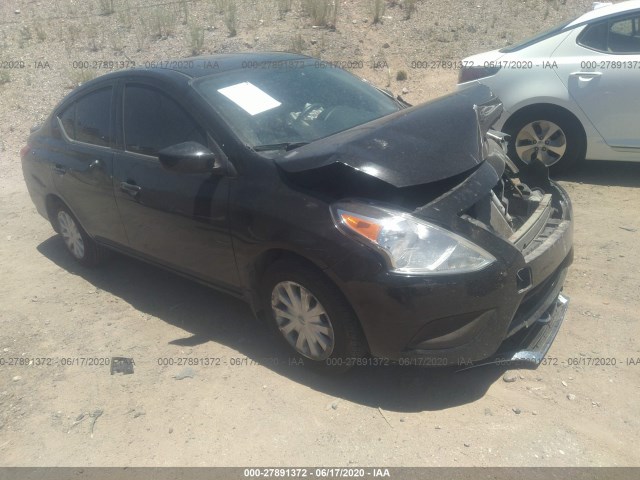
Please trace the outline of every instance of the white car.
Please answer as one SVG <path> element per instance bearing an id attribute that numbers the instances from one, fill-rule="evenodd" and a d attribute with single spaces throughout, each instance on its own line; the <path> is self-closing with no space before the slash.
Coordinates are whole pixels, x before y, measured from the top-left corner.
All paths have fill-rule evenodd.
<path id="1" fill-rule="evenodd" d="M 509 150 L 511 158 L 528 163 L 537 158 L 557 171 L 569 169 L 582 159 L 640 161 L 640 0 L 609 4 L 596 3 L 593 10 L 577 18 L 515 45 L 469 57 L 463 60 L 459 76 L 458 89 L 463 89 L 478 82 L 489 86 L 503 102 L 505 112 L 496 126 L 510 135 Z"/>

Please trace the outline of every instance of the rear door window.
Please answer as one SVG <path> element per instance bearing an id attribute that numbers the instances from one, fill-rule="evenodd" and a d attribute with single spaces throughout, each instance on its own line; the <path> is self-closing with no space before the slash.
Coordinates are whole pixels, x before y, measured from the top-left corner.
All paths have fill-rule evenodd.
<path id="1" fill-rule="evenodd" d="M 615 53 L 640 53 L 640 14 L 636 16 L 610 23 L 608 41 L 608 51 Z"/>
<path id="2" fill-rule="evenodd" d="M 614 54 L 640 54 L 640 15 L 636 14 L 625 18 L 605 21 L 588 26 L 578 39 L 579 44 L 589 48 L 603 52 Z"/>
<path id="3" fill-rule="evenodd" d="M 75 126 L 76 140 L 82 142 L 102 146 L 110 146 L 112 140 L 111 131 L 111 104 L 112 88 L 110 87 L 92 93 L 84 97 L 76 102 L 76 117 Z"/>
<path id="4" fill-rule="evenodd" d="M 80 142 L 94 145 L 107 147 L 111 146 L 112 140 L 111 111 L 112 87 L 108 87 L 90 93 L 82 97 L 64 110 L 58 117 L 67 136 L 71 139 Z"/>
<path id="5" fill-rule="evenodd" d="M 58 117 L 67 136 L 71 139 L 80 142 L 103 147 L 108 147 L 112 145 L 113 135 L 111 125 L 111 105 L 112 87 L 107 87 L 90 93 L 72 103 Z"/>

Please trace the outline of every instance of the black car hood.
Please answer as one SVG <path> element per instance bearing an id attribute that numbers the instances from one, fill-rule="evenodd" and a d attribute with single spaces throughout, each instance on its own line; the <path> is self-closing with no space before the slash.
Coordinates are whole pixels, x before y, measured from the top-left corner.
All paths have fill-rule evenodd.
<path id="1" fill-rule="evenodd" d="M 341 163 L 375 177 L 396 187 L 403 187 L 440 181 L 472 169 L 483 162 L 483 137 L 488 129 L 499 117 L 502 112 L 502 105 L 486 86 L 479 85 L 463 91 L 454 93 L 424 104 L 409 108 L 322 139 L 296 149 L 276 159 L 276 163 L 287 172 L 294 173 L 317 169 L 337 163 Z"/>

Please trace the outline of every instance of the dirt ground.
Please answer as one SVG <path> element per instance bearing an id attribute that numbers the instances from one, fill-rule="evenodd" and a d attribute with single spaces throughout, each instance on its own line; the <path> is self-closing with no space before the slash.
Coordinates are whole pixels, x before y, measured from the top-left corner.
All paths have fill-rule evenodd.
<path id="1" fill-rule="evenodd" d="M 576 258 L 564 290 L 571 300 L 568 316 L 549 354 L 549 363 L 534 370 L 515 370 L 516 382 L 503 381 L 504 368 L 482 367 L 463 372 L 401 367 L 356 369 L 339 378 L 321 377 L 292 364 L 243 303 L 145 264 L 117 255 L 102 269 L 88 270 L 75 265 L 47 223 L 35 213 L 17 168 L 2 173 L 0 213 L 1 238 L 0 347 L 5 364 L 0 369 L 0 454 L 3 466 L 244 466 L 248 465 L 529 466 L 639 466 L 640 365 L 627 364 L 627 358 L 638 362 L 640 262 L 635 254 L 639 238 L 640 164 L 591 163 L 570 179 L 562 182 L 573 198 L 576 220 Z M 110 375 L 109 366 L 73 364 L 77 358 L 110 358 L 118 355 L 135 360 L 134 375 Z M 220 365 L 196 366 L 186 373 L 180 358 L 221 358 Z M 6 365 L 12 359 L 52 359 L 53 364 L 15 366 Z M 617 365 L 589 366 L 591 359 L 615 359 Z M 173 358 L 174 366 L 159 365 Z M 181 372 L 194 375 L 179 380 Z"/>
<path id="2" fill-rule="evenodd" d="M 640 321 L 640 259 L 636 249 L 640 243 L 640 164 L 590 162 L 561 181 L 573 200 L 575 213 L 575 260 L 564 288 L 572 303 L 546 363 L 535 370 L 508 371 L 500 367 L 479 367 L 462 372 L 403 367 L 357 368 L 341 377 L 324 377 L 287 362 L 287 356 L 243 303 L 143 263 L 116 255 L 103 267 L 92 271 L 76 266 L 47 222 L 36 213 L 23 181 L 18 152 L 32 123 L 51 109 L 64 92 L 64 71 L 53 67 L 50 72 L 12 72 L 11 84 L 1 85 L 2 102 L 0 184 L 0 466 L 506 466 L 640 466 Z M 410 75 L 408 101 L 419 102 L 454 89 L 456 72 L 439 70 Z M 104 360 L 114 357 L 134 358 L 133 375 L 111 374 Z M 393 44 L 390 59 L 412 59 L 411 47 Z M 17 5 L 25 15 L 32 1 L 3 6 L 6 20 Z M 14 47 L 16 41 L 4 36 L 5 46 Z M 45 46 L 32 42 L 35 51 L 45 52 Z"/>

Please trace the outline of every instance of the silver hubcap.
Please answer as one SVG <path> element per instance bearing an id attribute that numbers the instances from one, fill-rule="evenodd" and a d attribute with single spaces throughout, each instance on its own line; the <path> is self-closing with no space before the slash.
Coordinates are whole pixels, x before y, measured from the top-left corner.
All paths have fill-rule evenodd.
<path id="1" fill-rule="evenodd" d="M 64 211 L 60 211 L 57 216 L 61 234 L 64 240 L 64 241 L 72 255 L 78 259 L 82 259 L 84 256 L 84 243 L 78 227 L 72 217 Z"/>
<path id="2" fill-rule="evenodd" d="M 564 156 L 566 149 L 566 138 L 564 132 L 559 126 L 552 122 L 544 120 L 536 121 L 530 123 L 520 130 L 515 140 L 515 149 L 519 158 L 527 164 L 533 161 L 537 158 L 548 167 L 558 162 Z"/>
<path id="3" fill-rule="evenodd" d="M 322 305 L 314 295 L 302 286 L 294 282 L 286 281 L 277 284 L 273 290 L 271 300 L 274 314 L 279 330 L 291 346 L 302 355 L 313 360 L 323 360 L 329 357 L 333 351 L 335 345 L 333 328 L 328 315 Z"/>

